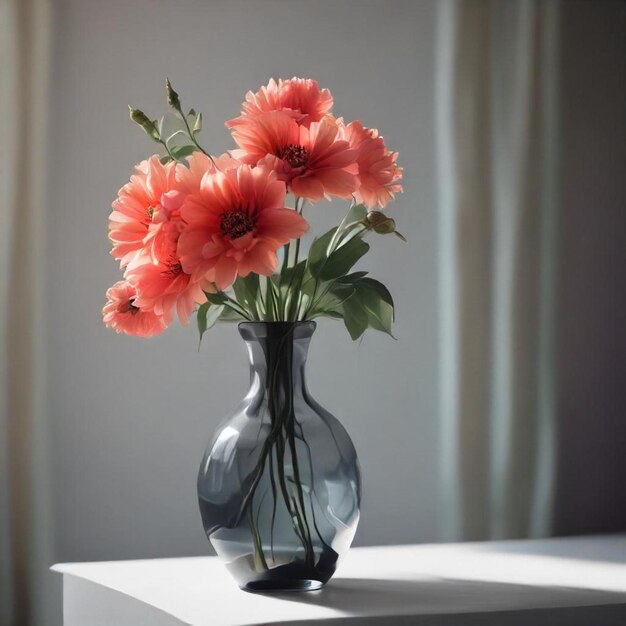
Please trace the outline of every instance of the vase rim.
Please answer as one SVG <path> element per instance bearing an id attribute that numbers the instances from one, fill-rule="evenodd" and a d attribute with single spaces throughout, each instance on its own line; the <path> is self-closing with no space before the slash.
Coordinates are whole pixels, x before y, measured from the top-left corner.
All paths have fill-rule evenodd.
<path id="1" fill-rule="evenodd" d="M 238 324 L 238 328 L 272 326 L 277 327 L 280 325 L 286 326 L 303 327 L 311 327 L 313 331 L 318 324 L 312 320 L 302 320 L 300 321 L 243 321 Z"/>

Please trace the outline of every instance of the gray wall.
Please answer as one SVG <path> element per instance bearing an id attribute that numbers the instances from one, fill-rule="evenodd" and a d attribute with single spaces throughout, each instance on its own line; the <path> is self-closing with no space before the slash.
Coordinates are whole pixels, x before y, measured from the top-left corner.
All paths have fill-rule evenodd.
<path id="1" fill-rule="evenodd" d="M 274 76 L 311 75 L 334 92 L 338 112 L 380 128 L 391 146 L 399 150 L 406 174 L 405 194 L 393 205 L 393 213 L 410 243 L 380 238 L 363 265 L 388 284 L 397 299 L 397 343 L 375 332 L 353 345 L 340 325 L 323 320 L 312 345 L 309 368 L 311 392 L 343 421 L 359 449 L 365 481 L 363 515 L 356 544 L 412 542 L 437 539 L 438 467 L 437 395 L 436 224 L 433 124 L 435 1 L 332 0 L 56 0 L 51 176 L 48 228 L 46 307 L 50 406 L 57 560 L 111 559 L 210 553 L 196 509 L 194 476 L 205 445 L 218 420 L 239 400 L 247 385 L 245 354 L 236 330 L 230 326 L 211 331 L 198 354 L 196 329 L 173 327 L 166 335 L 148 342 L 117 335 L 103 328 L 100 315 L 105 289 L 119 277 L 105 236 L 110 203 L 132 167 L 153 148 L 126 118 L 128 102 L 157 116 L 164 108 L 162 81 L 169 75 L 186 102 L 205 112 L 204 142 L 218 153 L 232 144 L 221 122 L 236 114 L 244 93 Z M 563 533 L 625 528 L 623 450 L 626 443 L 624 366 L 626 305 L 623 286 L 626 247 L 624 165 L 624 2 L 563 2 L 563 209 L 561 231 L 559 312 L 560 450 L 554 529 Z M 308 213 L 316 226 L 327 226 L 340 217 L 340 207 L 323 203 Z"/>
<path id="2" fill-rule="evenodd" d="M 343 421 L 353 438 L 361 459 L 365 486 L 362 520 L 356 544 L 416 542 L 436 538 L 437 467 L 436 344 L 437 333 L 433 121 L 434 2 L 403 1 L 263 0 L 59 0 L 56 4 L 51 176 L 46 306 L 49 365 L 49 398 L 58 561 L 209 554 L 196 506 L 195 483 L 197 467 L 211 431 L 244 393 L 248 377 L 243 344 L 232 325 L 211 331 L 198 354 L 196 329 L 175 327 L 151 342 L 116 335 L 102 326 L 100 313 L 106 288 L 119 278 L 116 263 L 108 256 L 107 216 L 118 188 L 128 179 L 132 166 L 154 148 L 127 118 L 127 103 L 141 108 L 155 116 L 165 109 L 162 85 L 168 75 L 184 100 L 205 113 L 204 143 L 217 153 L 232 145 L 222 122 L 236 115 L 246 90 L 255 89 L 273 76 L 313 76 L 334 93 L 337 112 L 381 129 L 391 147 L 399 150 L 406 175 L 405 193 L 393 206 L 393 213 L 410 242 L 408 246 L 393 238 L 379 238 L 363 264 L 388 285 L 397 300 L 397 342 L 373 332 L 354 345 L 339 324 L 322 321 L 310 351 L 310 391 Z M 315 224 L 327 227 L 341 216 L 339 207 L 323 203 L 308 212 Z"/>

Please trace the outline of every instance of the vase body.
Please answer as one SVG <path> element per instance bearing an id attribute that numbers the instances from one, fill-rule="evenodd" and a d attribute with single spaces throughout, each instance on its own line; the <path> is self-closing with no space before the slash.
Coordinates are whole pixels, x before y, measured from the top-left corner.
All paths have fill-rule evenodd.
<path id="1" fill-rule="evenodd" d="M 338 420 L 311 398 L 305 385 L 305 365 L 309 343 L 315 328 L 315 322 L 244 322 L 238 327 L 247 347 L 250 361 L 251 383 L 247 395 L 232 416 L 222 424 L 205 454 L 198 475 L 198 496 L 204 529 L 213 547 L 241 588 L 249 590 L 309 590 L 319 588 L 329 580 L 352 541 L 359 519 L 360 495 L 360 473 L 355 449 L 347 433 Z"/>

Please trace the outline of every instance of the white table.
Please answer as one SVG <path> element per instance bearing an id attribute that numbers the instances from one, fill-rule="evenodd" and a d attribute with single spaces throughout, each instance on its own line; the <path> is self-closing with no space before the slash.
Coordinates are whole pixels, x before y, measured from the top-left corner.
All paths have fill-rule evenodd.
<path id="1" fill-rule="evenodd" d="M 278 595 L 256 594 L 241 591 L 215 557 L 185 558 L 55 565 L 52 569 L 63 574 L 64 626 L 177 626 L 183 624 L 198 626 L 242 626 L 266 624 L 312 625 L 321 622 L 333 624 L 460 626 L 494 625 L 503 626 L 626 626 L 626 535 L 524 541 L 380 547 L 352 549 L 335 576 L 322 591 L 282 593 Z"/>

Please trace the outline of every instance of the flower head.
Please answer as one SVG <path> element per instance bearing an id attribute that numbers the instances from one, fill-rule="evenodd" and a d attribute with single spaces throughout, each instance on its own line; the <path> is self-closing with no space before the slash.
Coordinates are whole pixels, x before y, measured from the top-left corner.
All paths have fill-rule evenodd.
<path id="1" fill-rule="evenodd" d="M 350 147 L 349 142 L 339 136 L 340 128 L 334 120 L 328 119 L 311 123 L 309 127 L 299 125 L 291 116 L 281 111 L 273 111 L 257 115 L 234 127 L 232 133 L 241 150 L 233 151 L 240 160 L 253 165 L 261 165 L 275 171 L 279 179 L 285 181 L 288 188 L 296 195 L 316 202 L 325 196 L 337 196 L 348 200 L 356 190 L 358 185 L 356 157 L 358 152 Z"/>
<path id="2" fill-rule="evenodd" d="M 238 275 L 245 276 L 252 272 L 270 276 L 278 266 L 277 249 L 292 239 L 300 237 L 309 228 L 306 220 L 293 209 L 285 208 L 285 186 L 274 173 L 261 167 L 252 168 L 249 164 L 240 166 L 203 177 L 198 193 L 188 195 L 181 212 L 186 225 L 180 237 L 178 251 L 184 271 L 190 273 L 193 280 L 214 282 L 219 289 L 226 289 L 233 283 Z"/>
<path id="3" fill-rule="evenodd" d="M 162 253 L 162 248 L 177 238 L 179 227 L 181 197 L 176 184 L 176 167 L 183 167 L 174 163 L 162 164 L 158 156 L 154 155 L 136 166 L 136 170 L 130 181 L 120 190 L 117 198 L 113 203 L 113 209 L 109 219 L 109 237 L 113 245 L 111 253 L 124 266 L 131 262 L 140 251 L 147 247 L 155 262 Z"/>
<path id="4" fill-rule="evenodd" d="M 176 312 L 181 323 L 186 324 L 196 305 L 207 301 L 203 290 L 210 291 L 212 286 L 206 281 L 192 280 L 191 275 L 183 270 L 180 260 L 173 250 L 168 257 L 161 259 L 156 265 L 148 256 L 140 257 L 129 266 L 125 274 L 126 279 L 136 291 L 135 304 L 143 310 L 150 311 L 164 319 L 167 324 L 171 323 Z"/>
<path id="5" fill-rule="evenodd" d="M 390 152 L 376 129 L 365 128 L 359 121 L 354 121 L 343 128 L 343 135 L 357 152 L 358 173 L 360 184 L 354 195 L 357 201 L 364 203 L 369 209 L 384 208 L 397 192 L 401 192 L 402 188 L 399 183 L 402 178 L 402 169 L 396 164 L 398 153 Z"/>
<path id="6" fill-rule="evenodd" d="M 136 299 L 136 289 L 126 281 L 119 281 L 107 290 L 107 302 L 103 309 L 103 319 L 106 326 L 112 328 L 118 333 L 124 333 L 146 338 L 162 333 L 167 327 L 164 317 L 151 310 L 147 310 L 138 306 Z"/>
<path id="7" fill-rule="evenodd" d="M 250 91 L 246 95 L 246 100 L 242 105 L 242 115 L 225 123 L 228 128 L 232 128 L 244 122 L 245 118 L 253 117 L 266 111 L 283 111 L 293 118 L 297 123 L 308 127 L 312 122 L 320 121 L 330 110 L 333 104 L 333 99 L 329 89 L 320 89 L 316 80 L 298 78 L 294 78 L 286 80 L 281 79 L 277 82 L 273 79 L 256 93 Z"/>

